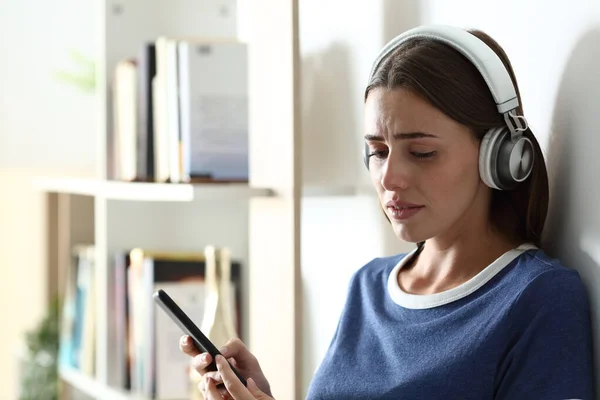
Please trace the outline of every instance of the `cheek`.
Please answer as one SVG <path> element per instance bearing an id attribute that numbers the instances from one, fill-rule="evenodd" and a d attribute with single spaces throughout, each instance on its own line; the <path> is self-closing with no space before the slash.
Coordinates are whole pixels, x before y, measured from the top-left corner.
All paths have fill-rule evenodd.
<path id="1" fill-rule="evenodd" d="M 461 203 L 470 202 L 477 190 L 480 181 L 478 167 L 478 163 L 472 161 L 472 157 L 468 157 L 461 159 L 457 159 L 452 162 L 445 163 L 437 168 L 428 175 L 427 190 L 430 196 L 430 200 L 435 203 L 443 209 L 455 207 Z"/>
<path id="2" fill-rule="evenodd" d="M 369 172 L 370 179 L 372 184 L 376 188 L 378 193 L 382 193 L 383 192 L 383 188 L 381 186 L 381 176 L 376 172 L 372 169 Z"/>

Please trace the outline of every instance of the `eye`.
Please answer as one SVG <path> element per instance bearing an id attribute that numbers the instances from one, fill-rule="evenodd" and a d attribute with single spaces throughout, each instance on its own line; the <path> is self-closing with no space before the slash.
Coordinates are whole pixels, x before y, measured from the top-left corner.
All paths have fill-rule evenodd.
<path id="1" fill-rule="evenodd" d="M 368 156 L 369 158 L 374 156 L 375 157 L 379 159 L 384 159 L 387 155 L 388 151 L 386 150 L 373 150 L 369 152 Z"/>
<path id="2" fill-rule="evenodd" d="M 437 152 L 436 151 L 433 151 L 424 153 L 415 152 L 411 152 L 411 154 L 415 157 L 419 159 L 425 159 L 430 158 L 436 155 Z"/>

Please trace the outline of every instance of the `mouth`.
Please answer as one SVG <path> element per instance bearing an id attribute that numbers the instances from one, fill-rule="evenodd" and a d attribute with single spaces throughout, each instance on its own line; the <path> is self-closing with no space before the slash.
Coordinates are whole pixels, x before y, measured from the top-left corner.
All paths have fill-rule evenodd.
<path id="1" fill-rule="evenodd" d="M 387 207 L 389 211 L 391 218 L 395 220 L 402 221 L 406 220 L 418 214 L 425 206 L 403 206 L 391 205 Z"/>

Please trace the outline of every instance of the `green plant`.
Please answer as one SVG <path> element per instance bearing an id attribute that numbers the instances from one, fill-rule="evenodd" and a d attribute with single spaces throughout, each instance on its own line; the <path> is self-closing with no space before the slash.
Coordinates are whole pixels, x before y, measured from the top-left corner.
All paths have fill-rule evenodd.
<path id="1" fill-rule="evenodd" d="M 46 315 L 38 325 L 38 326 L 30 331 L 26 332 L 25 337 L 26 352 L 22 361 L 21 367 L 20 384 L 20 395 L 19 400 L 57 400 L 58 396 L 59 384 L 57 362 L 59 345 L 59 329 L 60 325 L 59 318 L 59 300 L 55 299 L 51 304 Z"/>
<path id="2" fill-rule="evenodd" d="M 65 70 L 61 70 L 55 71 L 54 75 L 58 80 L 76 87 L 83 92 L 90 93 L 94 92 L 96 85 L 96 63 L 91 59 L 85 56 L 80 52 L 76 50 L 69 50 L 69 57 L 78 70 L 77 72 L 73 72 Z"/>

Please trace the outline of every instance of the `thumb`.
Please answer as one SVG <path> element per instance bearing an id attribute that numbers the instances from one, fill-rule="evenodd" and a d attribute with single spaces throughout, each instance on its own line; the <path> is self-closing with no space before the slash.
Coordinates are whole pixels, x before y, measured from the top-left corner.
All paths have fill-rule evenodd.
<path id="1" fill-rule="evenodd" d="M 247 388 L 253 396 L 255 398 L 258 400 L 262 400 L 273 399 L 270 397 L 260 390 L 252 378 L 248 378 L 247 383 Z"/>

